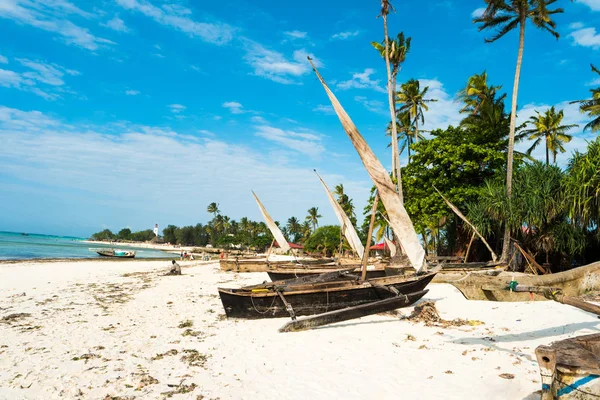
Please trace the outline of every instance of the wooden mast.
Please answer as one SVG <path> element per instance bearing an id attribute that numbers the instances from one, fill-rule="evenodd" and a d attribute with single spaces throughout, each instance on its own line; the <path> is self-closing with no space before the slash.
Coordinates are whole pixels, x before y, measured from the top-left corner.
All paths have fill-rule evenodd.
<path id="1" fill-rule="evenodd" d="M 374 226 L 375 216 L 376 211 L 378 206 L 379 196 L 378 192 L 376 192 L 374 200 L 373 205 L 370 222 L 368 233 L 366 240 L 366 244 L 362 262 L 362 267 L 361 280 L 365 282 L 366 276 L 368 259 L 370 251 L 371 240 Z"/>

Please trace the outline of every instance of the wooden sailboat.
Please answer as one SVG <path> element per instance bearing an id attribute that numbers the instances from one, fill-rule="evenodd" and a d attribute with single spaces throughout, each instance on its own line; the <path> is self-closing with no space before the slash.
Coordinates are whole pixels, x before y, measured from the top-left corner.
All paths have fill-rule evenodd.
<path id="1" fill-rule="evenodd" d="M 362 264 L 358 261 L 363 259 L 365 250 L 356 231 L 349 218 L 334 197 L 328 186 L 315 169 L 315 172 L 321 183 L 326 193 L 328 199 L 340 224 L 341 232 L 348 242 L 353 251 L 358 255 L 359 259 L 353 264 L 340 265 L 336 268 L 345 269 L 351 266 L 355 267 L 358 274 L 362 268 Z M 274 281 L 290 279 L 327 272 L 326 268 L 313 266 L 313 268 L 300 268 L 288 265 L 289 266 L 281 266 L 272 270 L 267 271 L 271 280 Z M 385 269 L 379 265 L 372 265 L 367 267 L 367 278 L 375 278 L 385 276 Z M 327 269 L 332 268 L 328 264 Z"/>
<path id="2" fill-rule="evenodd" d="M 136 251 L 121 250 L 109 249 L 95 249 L 96 253 L 101 256 L 107 257 L 124 258 L 134 258 L 136 254 Z"/>
<path id="3" fill-rule="evenodd" d="M 366 279 L 367 257 L 363 257 L 361 276 L 353 279 L 337 279 L 338 270 L 332 273 L 333 278 L 323 279 L 322 275 L 300 278 L 303 283 L 288 282 L 284 284 L 272 283 L 236 289 L 219 288 L 220 297 L 228 317 L 249 318 L 261 318 L 289 316 L 293 319 L 291 330 L 301 330 L 410 305 L 417 301 L 427 292 L 425 288 L 438 271 L 427 272 L 424 250 L 421 246 L 411 221 L 393 184 L 385 169 L 376 157 L 313 65 L 316 74 L 323 86 L 345 130 L 359 154 L 378 191 L 387 210 L 391 226 L 401 239 L 401 244 L 415 272 L 409 275 L 401 275 L 370 279 Z M 369 248 L 374 216 L 373 211 L 366 247 Z M 319 315 L 297 320 L 296 315 Z"/>
<path id="4" fill-rule="evenodd" d="M 332 258 L 315 259 L 313 258 L 295 258 L 294 262 L 288 261 L 277 261 L 269 260 L 269 255 L 262 259 L 251 258 L 253 259 L 240 259 L 236 257 L 235 259 L 220 259 L 220 269 L 224 271 L 249 272 L 265 272 L 282 265 L 288 265 L 293 264 L 299 267 L 309 268 L 310 266 L 317 265 L 322 267 L 334 269 L 337 268 Z M 290 251 L 291 247 L 280 229 L 271 217 L 257 195 L 252 190 L 252 193 L 262 214 L 266 224 L 278 245 L 284 252 Z"/>

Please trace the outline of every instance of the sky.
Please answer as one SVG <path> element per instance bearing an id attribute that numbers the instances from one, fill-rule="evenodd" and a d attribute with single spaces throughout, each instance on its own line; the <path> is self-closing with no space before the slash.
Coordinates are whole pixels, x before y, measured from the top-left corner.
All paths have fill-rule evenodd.
<path id="1" fill-rule="evenodd" d="M 0 0 L 0 230 L 87 236 L 104 228 L 141 230 L 169 224 L 184 225 L 208 222 L 207 204 L 217 202 L 222 213 L 234 218 L 262 219 L 250 191 L 255 191 L 275 220 L 285 221 L 292 215 L 303 220 L 309 207 L 319 207 L 322 225 L 337 222 L 313 169 L 317 169 L 332 188 L 341 182 L 361 214 L 372 184 L 305 58 L 311 55 L 328 83 L 384 165 L 389 168 L 391 160 L 384 131 L 389 119 L 385 63 L 369 42 L 384 39 L 378 0 L 343 0 L 287 2 L 229 0 L 224 8 L 220 2 L 181 0 L 107 0 L 95 2 L 68 0 Z M 389 20 L 390 37 L 401 31 L 412 38 L 412 48 L 397 78 L 400 83 L 414 77 L 428 87 L 430 97 L 439 100 L 426 112 L 424 129 L 444 128 L 461 120 L 456 95 L 470 75 L 487 70 L 489 83 L 501 86 L 511 97 L 519 37 L 515 32 L 490 45 L 483 41 L 491 33 L 479 32 L 471 20 L 486 6 L 483 0 L 397 1 Z M 596 136 L 581 129 L 589 120 L 570 101 L 589 97 L 589 89 L 600 84 L 588 65 L 600 62 L 600 0 L 557 1 L 566 13 L 556 16 L 560 40 L 531 26 L 527 27 L 518 105 L 520 121 L 553 105 L 565 110 L 565 123 L 581 124 L 558 163 L 564 166 L 573 150 L 585 150 L 586 141 Z M 535 155 L 543 159 L 542 145 Z"/>

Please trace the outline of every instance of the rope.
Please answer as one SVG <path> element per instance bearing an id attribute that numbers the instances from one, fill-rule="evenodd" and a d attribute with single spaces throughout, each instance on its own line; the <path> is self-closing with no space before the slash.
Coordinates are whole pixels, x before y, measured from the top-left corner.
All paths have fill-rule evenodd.
<path id="1" fill-rule="evenodd" d="M 275 296 L 273 297 L 273 301 L 269 307 L 263 312 L 262 312 L 257 309 L 253 300 L 253 296 L 251 295 L 250 294 L 251 302 L 253 307 L 256 312 L 262 315 L 266 314 L 270 311 L 274 304 L 277 297 Z"/>

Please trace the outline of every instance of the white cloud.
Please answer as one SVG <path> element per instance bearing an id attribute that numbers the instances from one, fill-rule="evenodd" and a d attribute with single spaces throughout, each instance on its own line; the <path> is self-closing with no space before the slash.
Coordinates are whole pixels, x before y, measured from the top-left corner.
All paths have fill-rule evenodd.
<path id="1" fill-rule="evenodd" d="M 458 111 L 462 108 L 462 105 L 454 100 L 452 96 L 446 91 L 442 82 L 436 79 L 419 79 L 420 87 L 422 91 L 427 85 L 429 88 L 425 98 L 438 100 L 427 104 L 429 111 L 424 111 L 425 121 L 425 125 L 418 127 L 423 130 L 434 130 L 440 128 L 445 128 L 450 125 L 454 126 L 458 126 L 462 118 Z"/>
<path id="2" fill-rule="evenodd" d="M 0 64 L 6 64 L 8 63 L 8 59 L 4 56 L 0 55 Z"/>
<path id="3" fill-rule="evenodd" d="M 483 14 L 486 8 L 484 7 L 480 8 L 478 8 L 474 10 L 471 14 L 471 17 L 474 18 L 480 18 Z"/>
<path id="4" fill-rule="evenodd" d="M 294 31 L 288 31 L 284 32 L 284 35 L 288 36 L 289 38 L 296 39 L 302 39 L 307 37 L 307 32 L 303 32 L 296 30 L 292 30 Z"/>
<path id="5" fill-rule="evenodd" d="M 368 110 L 372 112 L 389 115 L 389 111 L 382 101 L 376 100 L 370 100 L 364 96 L 355 96 L 353 99 L 362 105 Z"/>
<path id="6" fill-rule="evenodd" d="M 580 29 L 584 27 L 584 24 L 580 22 L 573 22 L 575 23 L 571 23 L 569 26 L 570 29 Z"/>
<path id="7" fill-rule="evenodd" d="M 594 11 L 600 11 L 600 0 L 578 0 L 575 2 L 579 3 L 584 4 L 591 8 Z"/>
<path id="8" fill-rule="evenodd" d="M 17 58 L 16 60 L 21 66 L 27 68 L 23 71 L 5 70 L 0 70 L 0 86 L 9 87 L 24 91 L 30 92 L 42 97 L 47 100 L 54 100 L 61 98 L 61 94 L 68 93 L 75 94 L 70 89 L 63 87 L 65 84 L 63 77 L 66 75 L 76 76 L 81 74 L 78 71 L 67 69 L 56 64 L 50 64 L 39 61 Z"/>
<path id="9" fill-rule="evenodd" d="M 274 142 L 300 153 L 307 155 L 313 158 L 319 158 L 320 156 L 325 150 L 321 142 L 321 138 L 313 133 L 308 133 L 292 131 L 287 131 L 274 127 L 264 125 L 256 127 L 257 131 L 255 135 Z"/>
<path id="10" fill-rule="evenodd" d="M 126 95 L 135 96 L 140 94 L 140 91 L 134 90 L 126 90 L 125 93 Z"/>
<path id="11" fill-rule="evenodd" d="M 264 118 L 261 116 L 252 116 L 251 119 L 252 122 L 259 124 L 264 125 L 268 124 L 268 121 Z"/>
<path id="12" fill-rule="evenodd" d="M 600 34 L 597 34 L 595 28 L 591 27 L 592 28 L 584 28 L 576 30 L 568 35 L 573 38 L 575 44 L 585 47 L 591 47 L 594 49 L 600 49 Z"/>
<path id="13" fill-rule="evenodd" d="M 0 2 L 0 18 L 5 18 L 13 20 L 21 24 L 29 25 L 48 32 L 53 32 L 59 35 L 66 43 L 90 50 L 94 51 L 105 45 L 114 44 L 112 41 L 95 36 L 89 32 L 88 28 L 83 28 L 71 22 L 68 18 L 71 16 L 90 18 L 92 15 L 78 8 L 74 5 L 65 0 L 41 0 L 33 1 L 27 0 L 25 1 L 4 1 Z"/>
<path id="14" fill-rule="evenodd" d="M 241 114 L 247 111 L 243 110 L 243 106 L 241 103 L 234 101 L 230 101 L 228 102 L 223 102 L 222 107 L 229 109 L 229 111 L 233 114 Z"/>
<path id="15" fill-rule="evenodd" d="M 357 30 L 355 31 L 346 31 L 337 33 L 331 36 L 332 41 L 333 40 L 345 40 L 354 37 L 358 36 L 361 32 Z"/>
<path id="16" fill-rule="evenodd" d="M 362 89 L 366 88 L 375 90 L 381 92 L 386 92 L 386 90 L 381 84 L 379 79 L 374 80 L 370 77 L 375 73 L 375 70 L 371 68 L 366 68 L 363 72 L 357 73 L 353 73 L 351 80 L 343 81 L 337 84 L 337 88 L 341 90 L 353 89 Z"/>
<path id="17" fill-rule="evenodd" d="M 591 140 L 598 136 L 594 133 L 590 132 L 583 133 L 583 128 L 589 121 L 586 115 L 580 113 L 578 104 L 572 104 L 568 101 L 564 101 L 554 105 L 557 111 L 564 110 L 564 116 L 562 124 L 567 125 L 577 123 L 578 127 L 571 129 L 568 133 L 574 136 L 570 143 L 563 144 L 567 152 L 557 154 L 557 164 L 562 166 L 566 165 L 574 150 L 584 151 L 587 145 L 586 140 Z M 527 122 L 531 116 L 535 116 L 537 111 L 542 113 L 549 109 L 551 105 L 530 103 L 522 107 L 518 112 L 517 124 L 521 124 Z M 539 144 L 532 154 L 534 158 L 545 161 L 545 150 L 544 143 Z M 524 152 L 531 146 L 532 142 L 525 140 L 515 145 L 516 150 Z"/>
<path id="18" fill-rule="evenodd" d="M 178 114 L 182 112 L 186 109 L 186 106 L 179 104 L 171 104 L 168 106 L 173 114 Z"/>
<path id="19" fill-rule="evenodd" d="M 311 72 L 311 68 L 306 56 L 310 56 L 315 64 L 320 67 L 322 64 L 314 56 L 303 49 L 294 51 L 293 56 L 293 61 L 288 60 L 283 54 L 266 48 L 259 44 L 250 40 L 245 40 L 246 51 L 245 60 L 254 70 L 254 75 L 260 76 L 282 84 L 296 84 L 301 83 L 294 79 Z"/>
<path id="20" fill-rule="evenodd" d="M 131 30 L 125 25 L 124 21 L 117 16 L 115 16 L 115 17 L 105 23 L 101 23 L 100 25 L 104 26 L 119 32 L 128 32 Z"/>
<path id="21" fill-rule="evenodd" d="M 23 111 L 0 106 L 0 137 L 11 146 L 0 146 L 0 160 L 3 175 L 16 183 L 0 210 L 0 219 L 6 222 L 9 210 L 26 196 L 36 208 L 42 209 L 52 197 L 63 206 L 54 209 L 48 220 L 60 221 L 75 228 L 86 226 L 90 234 L 95 230 L 89 226 L 106 225 L 112 229 L 119 229 L 126 223 L 140 228 L 158 222 L 162 228 L 168 224 L 187 225 L 206 221 L 205 206 L 216 200 L 225 214 L 235 219 L 245 216 L 258 220 L 262 218 L 249 190 L 254 189 L 276 220 L 283 220 L 294 214 L 298 216 L 311 206 L 318 206 L 324 216 L 324 223 L 336 220 L 324 196 L 315 196 L 318 182 L 310 168 L 287 162 L 286 157 L 270 157 L 254 148 L 229 143 L 209 137 L 212 132 L 202 131 L 192 136 L 164 128 L 138 126 L 131 123 L 70 126 L 36 111 Z M 320 173 L 332 184 L 343 182 L 360 210 L 371 186 L 364 172 L 357 175 L 353 169 L 350 180 L 339 174 L 330 174 L 324 165 Z M 161 173 L 147 173 L 158 167 Z M 90 208 L 104 211 L 90 214 Z M 362 169 L 358 162 L 355 167 Z"/>
<path id="22" fill-rule="evenodd" d="M 595 86 L 600 85 L 600 78 L 597 78 L 587 83 L 586 82 L 586 86 Z"/>
<path id="23" fill-rule="evenodd" d="M 334 114 L 334 111 L 332 106 L 330 105 L 322 105 L 320 104 L 311 111 L 320 112 L 326 114 Z"/>
<path id="24" fill-rule="evenodd" d="M 191 10 L 175 4 L 169 4 L 165 5 L 161 8 L 154 5 L 150 2 L 145 0 L 116 0 L 119 5 L 125 9 L 137 11 L 163 25 L 169 26 L 193 37 L 197 37 L 209 43 L 220 45 L 226 44 L 232 40 L 235 29 L 227 24 L 221 23 L 216 23 L 198 22 L 190 18 Z"/>

